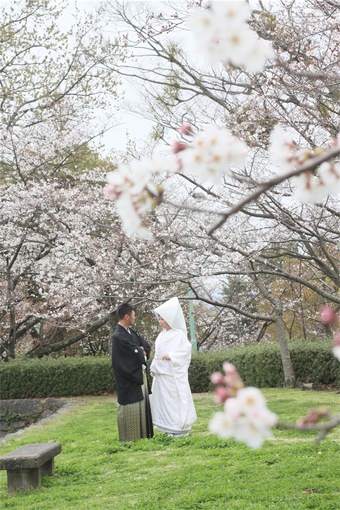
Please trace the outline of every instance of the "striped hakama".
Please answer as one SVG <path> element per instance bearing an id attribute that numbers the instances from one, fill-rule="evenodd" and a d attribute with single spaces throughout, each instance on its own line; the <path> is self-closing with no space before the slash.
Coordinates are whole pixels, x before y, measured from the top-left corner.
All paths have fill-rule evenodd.
<path id="1" fill-rule="evenodd" d="M 135 403 L 123 405 L 117 403 L 117 417 L 119 436 L 119 442 L 136 441 L 142 438 L 153 438 L 153 429 L 147 382 L 145 370 L 143 368 L 143 381 L 142 390 L 144 399 Z"/>

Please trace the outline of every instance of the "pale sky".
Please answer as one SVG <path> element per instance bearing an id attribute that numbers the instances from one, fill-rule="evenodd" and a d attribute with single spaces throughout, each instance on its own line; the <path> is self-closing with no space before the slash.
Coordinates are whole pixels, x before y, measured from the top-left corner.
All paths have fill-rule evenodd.
<path id="1" fill-rule="evenodd" d="M 140 143 L 145 139 L 152 128 L 153 124 L 152 122 L 132 112 L 125 111 L 125 107 L 123 104 L 122 107 L 118 112 L 114 119 L 113 124 L 118 125 L 104 135 L 102 141 L 106 146 L 108 151 L 115 149 L 119 151 L 123 151 L 125 150 L 128 138 L 133 139 Z M 69 0 L 69 4 L 70 14 L 65 13 L 66 16 L 69 16 L 70 21 L 72 21 L 71 16 L 73 5 L 82 6 L 86 9 L 94 9 L 97 5 L 101 3 L 101 0 Z M 142 100 L 127 82 L 124 86 L 125 100 L 134 103 Z M 147 3 L 157 3 L 158 0 L 151 0 Z M 128 0 L 131 2 L 137 2 L 142 0 Z"/>

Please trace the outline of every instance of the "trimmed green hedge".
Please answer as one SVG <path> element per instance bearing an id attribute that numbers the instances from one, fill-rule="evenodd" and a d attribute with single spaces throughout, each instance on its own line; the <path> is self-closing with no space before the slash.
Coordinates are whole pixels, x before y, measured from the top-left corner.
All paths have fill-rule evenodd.
<path id="1" fill-rule="evenodd" d="M 116 390 L 110 357 L 74 357 L 69 358 L 22 360 L 16 360 L 6 363 L 0 363 L 0 399 L 59 397 L 66 396 L 112 393 Z M 211 391 L 210 374 L 217 371 L 222 371 L 223 362 L 227 361 L 235 365 L 243 380 L 247 386 L 268 387 L 281 387 L 285 384 L 279 349 L 276 344 L 266 344 L 230 348 L 226 350 L 212 353 L 198 353 L 193 356 L 189 372 L 189 376 L 192 393 Z M 310 382 L 321 385 L 329 385 L 340 386 L 340 363 L 332 354 L 330 342 L 321 343 L 291 343 L 290 348 L 292 361 L 297 381 L 301 383 Z"/>
<path id="2" fill-rule="evenodd" d="M 198 391 L 210 391 L 213 386 L 206 382 L 212 372 L 222 372 L 222 364 L 226 361 L 235 365 L 246 386 L 267 387 L 284 387 L 284 377 L 282 363 L 278 344 L 257 344 L 244 347 L 235 347 L 213 353 L 199 354 L 195 356 L 190 368 L 190 378 L 195 384 L 191 386 L 193 389 L 197 383 Z M 340 363 L 333 355 L 330 342 L 298 342 L 290 344 L 289 348 L 297 383 L 306 383 L 311 382 L 318 385 L 329 385 L 340 386 Z"/>
<path id="3" fill-rule="evenodd" d="M 108 392 L 112 393 L 115 389 L 115 384 L 111 366 L 111 360 L 107 357 L 71 357 L 52 359 L 47 358 L 27 360 L 16 360 L 5 363 L 0 363 L 0 399 L 35 398 L 70 396 L 88 394 L 100 394 Z"/>

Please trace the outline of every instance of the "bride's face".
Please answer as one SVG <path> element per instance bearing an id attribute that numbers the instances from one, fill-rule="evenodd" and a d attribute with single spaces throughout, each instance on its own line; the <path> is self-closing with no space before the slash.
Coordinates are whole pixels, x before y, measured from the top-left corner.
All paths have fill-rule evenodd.
<path id="1" fill-rule="evenodd" d="M 168 330 L 172 329 L 171 328 L 167 322 L 161 317 L 159 317 L 159 323 L 162 329 Z"/>

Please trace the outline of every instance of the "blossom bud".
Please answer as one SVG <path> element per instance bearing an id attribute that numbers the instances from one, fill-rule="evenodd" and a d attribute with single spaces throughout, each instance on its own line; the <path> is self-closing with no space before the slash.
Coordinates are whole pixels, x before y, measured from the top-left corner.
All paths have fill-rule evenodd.
<path id="1" fill-rule="evenodd" d="M 184 124 L 179 127 L 179 131 L 181 134 L 189 136 L 194 134 L 192 126 L 189 124 Z"/>
<path id="2" fill-rule="evenodd" d="M 339 319 L 337 314 L 334 309 L 330 306 L 329 305 L 325 305 L 320 308 L 320 316 L 323 323 L 333 325 L 337 324 Z"/>
<path id="3" fill-rule="evenodd" d="M 171 146 L 171 152 L 174 154 L 176 154 L 186 149 L 187 148 L 187 144 L 183 142 L 179 141 L 174 141 Z"/>
<path id="4" fill-rule="evenodd" d="M 210 378 L 212 383 L 215 384 L 223 384 L 224 380 L 223 375 L 219 372 L 215 372 L 211 374 Z"/>
<path id="5" fill-rule="evenodd" d="M 237 374 L 236 368 L 233 364 L 226 362 L 224 363 L 223 364 L 223 368 L 224 372 L 228 375 Z"/>
<path id="6" fill-rule="evenodd" d="M 230 393 L 224 387 L 220 386 L 218 386 L 215 390 L 215 402 L 219 404 L 223 403 L 230 397 Z"/>
<path id="7" fill-rule="evenodd" d="M 325 407 L 321 407 L 314 409 L 310 409 L 307 414 L 307 416 L 299 420 L 298 423 L 301 426 L 308 424 L 314 424 L 319 422 L 320 420 L 329 416 L 329 412 L 327 408 Z"/>

